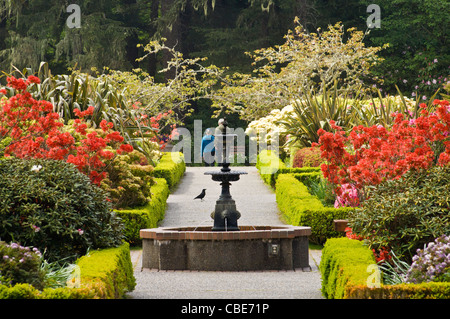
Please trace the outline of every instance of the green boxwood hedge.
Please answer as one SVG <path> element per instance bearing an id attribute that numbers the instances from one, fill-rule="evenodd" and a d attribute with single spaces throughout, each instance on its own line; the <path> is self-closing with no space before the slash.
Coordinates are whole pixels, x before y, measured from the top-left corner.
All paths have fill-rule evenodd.
<path id="1" fill-rule="evenodd" d="M 323 248 L 320 265 L 320 269 L 322 276 L 322 293 L 326 298 L 333 299 L 340 299 L 348 297 L 348 289 L 353 286 L 357 286 L 366 285 L 368 277 L 370 273 L 366 271 L 368 266 L 376 263 L 375 259 L 371 250 L 364 246 L 362 242 L 357 240 L 352 240 L 345 237 L 343 238 L 336 238 L 328 239 Z"/>
<path id="2" fill-rule="evenodd" d="M 124 232 L 125 240 L 132 245 L 140 245 L 141 241 L 139 233 L 140 229 L 153 228 L 158 227 L 158 222 L 164 218 L 166 206 L 166 201 L 169 195 L 169 188 L 167 182 L 164 178 L 154 178 L 155 183 L 151 188 L 152 197 L 149 203 L 144 206 L 130 209 L 116 210 L 117 214 L 122 220 L 125 226 Z"/>
<path id="3" fill-rule="evenodd" d="M 42 292 L 28 284 L 17 284 L 11 287 L 4 285 L 0 285 L 0 299 L 115 299 L 124 297 L 125 293 L 134 289 L 136 283 L 133 273 L 133 269 L 130 256 L 129 244 L 124 242 L 121 246 L 114 248 L 110 248 L 92 251 L 88 254 L 78 259 L 76 263 L 80 268 L 80 287 L 76 288 L 68 288 L 70 287 L 52 289 L 46 287 Z"/>
<path id="4" fill-rule="evenodd" d="M 367 266 L 376 264 L 372 251 L 360 241 L 346 238 L 335 238 L 327 240 L 322 251 L 320 269 L 322 276 L 322 292 L 325 297 L 331 299 L 339 299 L 343 298 L 348 299 L 450 299 L 450 282 L 432 282 L 417 284 L 380 285 L 379 287 L 368 287 L 367 280 L 371 273 Z"/>
<path id="5" fill-rule="evenodd" d="M 309 167 L 293 168 L 289 168 L 281 161 L 277 155 L 269 150 L 267 150 L 262 152 L 258 155 L 257 160 L 256 167 L 259 171 L 261 177 L 265 183 L 272 187 L 276 187 L 276 180 L 280 174 L 295 174 L 310 173 L 314 175 L 320 175 L 320 167 Z"/>
<path id="6" fill-rule="evenodd" d="M 184 155 L 180 152 L 165 152 L 161 158 L 159 162 L 154 169 L 153 173 L 154 177 L 163 178 L 167 181 L 168 185 L 171 190 L 179 183 L 181 179 L 184 174 L 186 167 L 184 159 Z"/>
<path id="7" fill-rule="evenodd" d="M 344 235 L 334 230 L 333 220 L 338 219 L 347 219 L 348 213 L 355 208 L 345 207 L 341 208 L 325 207 L 316 196 L 310 194 L 307 188 L 303 183 L 299 181 L 299 174 L 283 174 L 278 176 L 276 183 L 276 198 L 278 206 L 286 223 L 296 226 L 307 226 L 311 227 L 312 234 L 309 238 L 313 243 L 322 244 L 329 238 L 336 237 L 341 237 Z"/>
<path id="8" fill-rule="evenodd" d="M 258 154 L 257 158 L 256 167 L 259 171 L 261 177 L 265 183 L 271 186 L 274 186 L 278 170 L 281 169 L 286 168 L 285 164 L 283 163 L 275 153 L 269 150 L 264 150 Z"/>

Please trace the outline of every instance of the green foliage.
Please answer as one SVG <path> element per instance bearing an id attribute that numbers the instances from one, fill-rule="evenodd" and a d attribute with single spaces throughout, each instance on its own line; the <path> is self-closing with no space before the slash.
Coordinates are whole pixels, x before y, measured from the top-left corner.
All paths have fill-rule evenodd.
<path id="1" fill-rule="evenodd" d="M 184 154 L 177 152 L 166 152 L 160 159 L 154 170 L 154 176 L 160 178 L 164 178 L 167 182 L 168 185 L 171 190 L 180 182 L 181 178 L 184 174 L 186 166 L 184 159 Z"/>
<path id="2" fill-rule="evenodd" d="M 371 251 L 359 241 L 346 238 L 335 238 L 327 240 L 325 244 L 322 253 L 320 265 L 320 269 L 322 276 L 322 294 L 329 299 L 341 299 L 350 297 L 348 291 L 352 286 L 361 285 L 366 285 L 367 279 L 369 275 L 367 271 L 367 267 L 372 264 L 376 264 L 374 257 Z"/>
<path id="3" fill-rule="evenodd" d="M 152 173 L 153 169 L 152 165 L 147 165 L 147 160 L 144 154 L 135 150 L 127 154 L 117 155 L 111 163 L 106 169 L 108 176 L 101 183 L 101 187 L 109 193 L 109 197 L 113 204 L 113 208 L 122 208 L 140 206 L 147 204 L 150 199 L 151 194 L 150 189 L 153 183 Z"/>
<path id="4" fill-rule="evenodd" d="M 381 0 L 377 2 L 381 9 L 381 29 L 371 29 L 366 41 L 370 45 L 381 45 L 389 42 L 389 48 L 379 54 L 386 59 L 373 69 L 373 73 L 383 78 L 383 91 L 392 93 L 396 91 L 395 84 L 403 91 L 408 93 L 415 92 L 419 95 L 429 97 L 446 82 L 443 78 L 449 78 L 448 66 L 450 63 L 449 44 L 447 40 L 449 36 L 448 19 L 449 5 L 448 1 L 422 0 L 411 0 L 407 1 L 401 0 Z M 359 5 L 366 6 L 372 4 L 371 0 L 361 0 Z"/>
<path id="5" fill-rule="evenodd" d="M 40 267 L 41 255 L 39 251 L 35 249 L 32 250 L 30 247 L 24 247 L 15 243 L 8 244 L 4 242 L 0 242 L 0 285 L 14 285 L 18 283 L 27 283 L 38 289 L 42 289 L 44 286 L 44 273 Z"/>
<path id="6" fill-rule="evenodd" d="M 357 96 L 349 97 L 350 90 L 346 91 L 342 95 L 338 91 L 337 81 L 330 90 L 325 87 L 320 95 L 313 91 L 307 90 L 302 91 L 299 99 L 295 99 L 292 104 L 293 108 L 293 116 L 286 118 L 278 123 L 285 128 L 287 134 L 291 135 L 290 145 L 297 143 L 303 146 L 311 146 L 311 144 L 318 141 L 319 137 L 317 132 L 320 128 L 326 131 L 331 131 L 330 121 L 333 120 L 345 130 L 350 130 L 355 123 L 355 117 L 358 111 L 361 107 L 361 97 L 358 89 L 355 89 Z"/>
<path id="7" fill-rule="evenodd" d="M 318 147 L 312 148 L 306 147 L 297 151 L 294 156 L 293 166 L 294 168 L 299 167 L 319 167 L 322 162 L 323 164 L 323 160 L 321 158 L 321 152 L 319 148 Z"/>
<path id="8" fill-rule="evenodd" d="M 158 223 L 164 218 L 166 206 L 166 201 L 169 195 L 169 188 L 165 179 L 161 178 L 155 178 L 155 183 L 151 188 L 151 200 L 144 206 L 131 209 L 116 210 L 117 214 L 122 220 L 124 224 L 124 236 L 126 241 L 132 245 L 141 245 L 140 231 L 141 229 L 154 228 L 158 227 Z"/>
<path id="9" fill-rule="evenodd" d="M 12 139 L 11 137 L 5 137 L 0 140 L 0 159 L 3 158 L 4 154 L 4 151 L 7 146 L 11 143 Z"/>
<path id="10" fill-rule="evenodd" d="M 311 167 L 289 168 L 284 164 L 274 152 L 269 150 L 266 150 L 259 153 L 257 159 L 256 167 L 259 171 L 261 177 L 265 183 L 274 188 L 278 177 L 281 174 L 299 174 L 303 176 L 308 176 L 308 173 L 312 173 L 309 177 L 316 179 L 320 173 L 320 167 Z M 298 178 L 302 177 L 296 176 Z"/>
<path id="11" fill-rule="evenodd" d="M 393 251 L 390 251 L 389 254 L 390 257 L 388 261 L 383 262 L 379 267 L 382 273 L 383 283 L 387 285 L 392 285 L 404 283 L 407 276 L 408 271 L 411 267 L 409 264 L 399 259 Z"/>
<path id="12" fill-rule="evenodd" d="M 127 16 L 129 9 L 123 6 L 122 1 L 113 0 L 98 2 L 80 2 L 81 20 L 81 28 L 68 28 L 66 21 L 70 14 L 66 12 L 68 4 L 55 0 L 46 1 L 38 0 L 31 1 L 0 1 L 0 20 L 4 21 L 1 27 L 1 42 L 6 44 L 0 47 L 1 62 L 0 67 L 4 70 L 9 68 L 11 64 L 20 68 L 27 67 L 32 67 L 36 69 L 41 61 L 45 60 L 51 63 L 54 68 L 64 72 L 68 68 L 76 65 L 84 70 L 89 70 L 93 67 L 101 68 L 107 66 L 117 69 L 130 68 L 134 61 L 127 60 L 127 45 L 131 44 L 135 37 L 132 26 L 137 26 L 136 14 L 131 17 Z M 9 4 L 9 10 L 2 10 Z"/>
<path id="13" fill-rule="evenodd" d="M 324 207 L 320 200 L 315 196 L 310 194 L 307 187 L 302 183 L 292 174 L 283 174 L 278 176 L 276 183 L 276 196 L 277 204 L 281 212 L 286 223 L 296 226 L 307 226 L 311 227 L 312 234 L 309 238 L 310 241 L 319 244 L 324 244 L 328 238 L 343 236 L 342 234 L 334 230 L 333 220 L 338 219 L 346 219 L 348 215 L 354 208 L 347 207 L 336 209 L 333 207 Z"/>
<path id="14" fill-rule="evenodd" d="M 44 259 L 42 259 L 41 264 L 41 268 L 45 275 L 45 288 L 55 288 L 66 287 L 67 283 L 76 269 L 76 265 L 72 263 L 64 262 L 64 260 L 60 260 L 55 262 L 50 263 Z"/>
<path id="15" fill-rule="evenodd" d="M 308 189 L 311 194 L 316 196 L 322 203 L 326 207 L 334 207 L 335 199 L 336 201 L 336 196 L 334 192 L 334 186 L 323 177 L 322 172 L 311 172 L 313 173 L 308 173 L 294 174 L 294 176 L 301 182 L 306 185 Z"/>
<path id="16" fill-rule="evenodd" d="M 116 246 L 121 242 L 121 236 L 122 224 L 112 211 L 105 192 L 91 183 L 88 177 L 80 172 L 71 164 L 61 161 L 35 159 L 31 160 L 11 159 L 0 160 L 0 174 L 2 178 L 0 182 L 0 236 L 2 240 L 18 242 L 24 245 L 32 245 L 42 251 L 46 249 L 47 260 L 52 261 L 75 255 L 83 255 L 89 247 L 98 248 Z"/>
<path id="17" fill-rule="evenodd" d="M 0 285 L 0 299 L 37 299 L 37 294 L 38 296 L 39 291 L 31 285 L 29 284 L 23 283 L 21 284 L 17 284 L 12 287 L 11 287 L 4 285 Z"/>
<path id="18" fill-rule="evenodd" d="M 28 284 L 17 284 L 11 287 L 4 285 L 0 285 L 0 299 L 100 299 L 123 298 L 125 292 L 133 290 L 136 285 L 130 256 L 129 246 L 126 242 L 118 247 L 93 251 L 77 260 L 77 264 L 80 268 L 80 280 L 79 287 L 75 286 L 74 288 L 67 287 L 63 288 L 45 288 L 41 291 Z"/>
<path id="19" fill-rule="evenodd" d="M 209 61 L 215 65 L 229 67 L 230 71 L 251 72 L 250 59 L 245 53 L 269 45 L 280 44 L 286 31 L 291 28 L 293 20 L 297 14 L 304 25 L 310 25 L 315 19 L 315 10 L 312 1 L 277 0 L 273 1 L 261 0 L 229 0 L 225 3 L 220 1 L 215 7 L 207 5 L 213 1 L 200 0 L 208 9 L 206 15 L 201 5 L 197 7 L 193 4 L 194 11 L 187 5 L 184 14 L 189 14 L 189 25 L 185 38 L 189 45 L 190 56 L 200 57 L 207 56 Z M 187 19 L 183 19 L 183 23 L 187 23 Z"/>
<path id="20" fill-rule="evenodd" d="M 450 181 L 450 167 L 434 167 L 425 172 L 409 172 L 399 179 L 385 182 L 375 188 L 370 188 L 363 206 L 349 215 L 349 225 L 357 235 L 363 236 L 370 247 L 376 249 L 383 247 L 394 250 L 401 259 L 410 262 L 417 249 L 421 248 L 427 243 L 442 235 L 450 233 Z"/>
<path id="21" fill-rule="evenodd" d="M 387 128 L 393 126 L 396 117 L 391 114 L 402 113 L 406 119 L 414 119 L 420 117 L 420 104 L 426 102 L 418 98 L 417 96 L 415 100 L 408 98 L 396 87 L 398 95 L 391 95 L 387 94 L 383 96 L 381 90 L 376 90 L 375 98 L 372 96 L 360 102 L 360 107 L 355 109 L 355 117 L 353 123 L 354 126 L 361 125 L 368 127 L 375 125 L 381 125 Z M 437 93 L 436 91 L 433 95 L 429 96 L 429 101 L 426 103 L 428 112 L 434 112 L 435 106 L 431 104 Z"/>

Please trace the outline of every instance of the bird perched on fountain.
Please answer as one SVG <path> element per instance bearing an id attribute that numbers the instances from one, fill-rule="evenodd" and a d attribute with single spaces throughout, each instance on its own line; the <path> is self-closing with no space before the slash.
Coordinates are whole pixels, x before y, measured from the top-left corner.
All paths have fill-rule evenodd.
<path id="1" fill-rule="evenodd" d="M 206 189 L 203 189 L 201 193 L 196 197 L 195 196 L 194 200 L 197 199 L 201 199 L 202 202 L 204 197 L 205 197 L 206 193 Z"/>

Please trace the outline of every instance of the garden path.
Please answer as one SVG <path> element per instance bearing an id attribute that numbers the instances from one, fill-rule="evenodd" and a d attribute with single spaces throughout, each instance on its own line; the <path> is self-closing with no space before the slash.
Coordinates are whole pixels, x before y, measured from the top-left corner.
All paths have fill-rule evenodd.
<path id="1" fill-rule="evenodd" d="M 320 260 L 321 250 L 310 250 L 310 272 L 294 271 L 227 272 L 197 271 L 162 271 L 141 269 L 141 250 L 132 250 L 131 255 L 137 284 L 134 291 L 127 294 L 127 298 L 144 299 L 293 299 L 300 299 L 323 298 L 320 291 L 321 285 L 321 276 L 318 267 Z M 205 171 L 218 170 L 218 167 L 187 167 L 185 175 L 177 188 L 168 196 L 165 218 L 160 226 L 167 227 L 190 226 L 213 226 L 213 221 L 210 215 L 220 194 L 220 183 L 212 181 L 210 175 L 204 175 Z M 230 191 L 242 216 L 239 220 L 239 225 L 284 225 L 279 216 L 279 211 L 276 203 L 275 194 L 261 179 L 256 167 L 233 167 L 233 169 L 246 171 L 249 175 L 241 175 L 240 181 L 231 183 Z M 207 188 L 204 200 L 193 200 L 203 188 Z"/>

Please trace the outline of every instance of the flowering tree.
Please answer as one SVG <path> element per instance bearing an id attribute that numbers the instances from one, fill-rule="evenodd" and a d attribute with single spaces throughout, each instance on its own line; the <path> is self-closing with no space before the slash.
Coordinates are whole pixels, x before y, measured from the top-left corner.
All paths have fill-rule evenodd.
<path id="1" fill-rule="evenodd" d="M 131 145 L 123 144 L 124 139 L 119 132 L 112 130 L 113 124 L 105 120 L 101 121 L 100 126 L 105 136 L 99 136 L 97 132 L 87 132 L 88 126 L 84 117 L 92 115 L 94 110 L 92 106 L 83 112 L 77 109 L 73 110 L 78 118 L 74 121 L 73 128 L 80 138 L 80 142 L 76 143 L 74 136 L 66 129 L 58 114 L 53 111 L 53 105 L 47 101 L 33 99 L 31 95 L 27 90 L 27 86 L 39 83 L 39 78 L 30 75 L 27 80 L 8 77 L 8 86 L 16 90 L 17 94 L 8 99 L 3 98 L 0 103 L 0 139 L 9 139 L 3 151 L 5 156 L 14 156 L 20 158 L 45 158 L 57 160 L 64 160 L 75 165 L 79 170 L 89 176 L 93 183 L 99 184 L 107 174 L 101 170 L 106 166 L 105 162 L 112 159 L 117 154 L 134 150 Z M 1 89 L 0 93 L 5 95 L 7 90 Z"/>
<path id="2" fill-rule="evenodd" d="M 244 120 L 252 120 L 265 115 L 274 108 L 282 108 L 312 89 L 320 94 L 327 90 L 331 90 L 337 81 L 339 89 L 357 89 L 363 85 L 363 78 L 367 76 L 371 67 L 381 60 L 376 55 L 383 48 L 379 47 L 365 47 L 363 41 L 364 33 L 353 28 L 347 30 L 347 41 L 344 40 L 344 27 L 340 22 L 324 31 L 319 29 L 316 33 L 307 33 L 296 18 L 296 28 L 285 36 L 286 41 L 281 45 L 258 50 L 248 55 L 253 59 L 254 71 L 256 75 L 236 73 L 226 77 L 223 89 L 217 93 L 214 106 L 221 108 L 225 105 L 231 111 L 239 112 Z"/>

